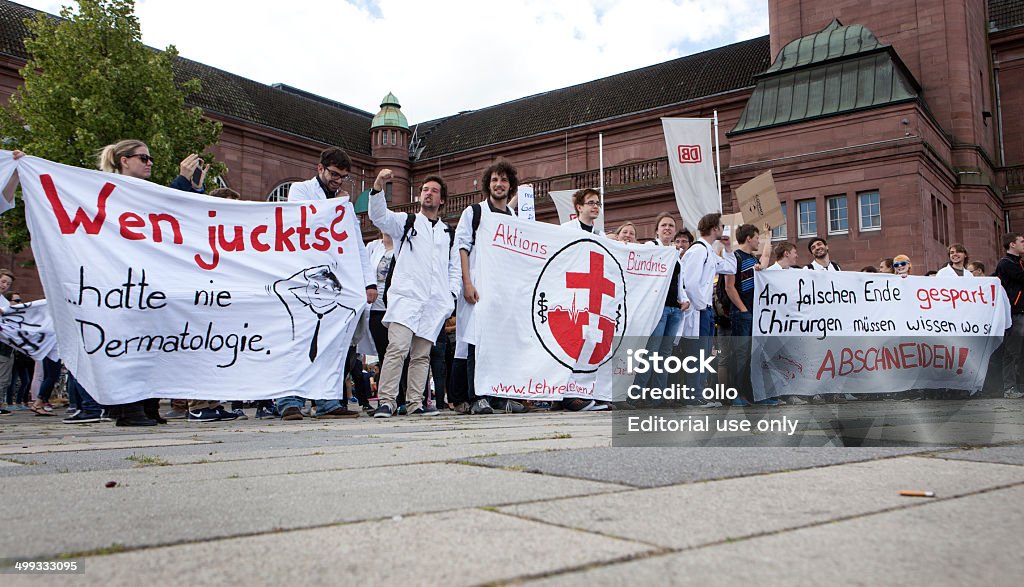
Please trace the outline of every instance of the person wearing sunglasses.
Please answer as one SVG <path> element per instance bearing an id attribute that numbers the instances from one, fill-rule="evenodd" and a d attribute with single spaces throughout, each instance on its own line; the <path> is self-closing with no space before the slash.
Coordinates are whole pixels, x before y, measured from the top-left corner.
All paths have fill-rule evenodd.
<path id="1" fill-rule="evenodd" d="M 98 168 L 103 171 L 149 181 L 155 161 L 145 143 L 139 140 L 129 139 L 105 146 L 98 154 Z M 115 418 L 117 426 L 150 426 L 167 423 L 167 419 L 160 415 L 158 397 L 132 403 L 110 406 L 110 412 Z M 168 187 L 192 193 L 203 193 L 205 180 L 210 164 L 205 164 L 198 154 L 192 153 L 179 163 L 179 173 Z M 234 420 L 239 416 L 224 409 L 218 401 L 210 400 L 194 401 L 172 400 L 172 411 L 184 409 L 188 420 L 205 422 Z"/>
<path id="2" fill-rule="evenodd" d="M 912 271 L 912 265 L 908 256 L 900 254 L 894 257 L 893 267 L 895 274 L 903 278 L 910 276 Z"/>

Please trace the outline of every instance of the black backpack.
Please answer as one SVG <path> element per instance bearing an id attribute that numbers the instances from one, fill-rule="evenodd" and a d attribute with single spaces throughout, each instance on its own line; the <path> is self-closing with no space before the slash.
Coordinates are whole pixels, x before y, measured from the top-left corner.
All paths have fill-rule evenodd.
<path id="1" fill-rule="evenodd" d="M 394 251 L 394 255 L 388 268 L 383 295 L 383 301 L 385 306 L 387 306 L 387 294 L 390 288 L 398 255 L 404 243 L 408 242 L 410 249 L 413 247 L 411 238 L 417 236 L 417 232 L 414 227 L 416 215 L 412 213 L 406 213 L 407 216 L 402 235 L 399 242 L 396 246 Z M 449 252 L 454 245 L 454 230 L 446 224 L 446 232 L 448 233 L 450 241 L 449 246 Z M 479 220 L 474 220 L 474 239 L 476 230 L 479 224 Z"/>

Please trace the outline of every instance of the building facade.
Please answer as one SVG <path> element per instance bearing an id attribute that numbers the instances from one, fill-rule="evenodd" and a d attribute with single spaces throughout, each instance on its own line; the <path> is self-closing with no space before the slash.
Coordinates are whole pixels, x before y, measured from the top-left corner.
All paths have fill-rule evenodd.
<path id="1" fill-rule="evenodd" d="M 733 210 L 737 186 L 771 168 L 788 221 L 772 237 L 796 242 L 804 257 L 811 236 L 828 238 L 833 258 L 850 270 L 878 263 L 879 258 L 908 254 L 918 274 L 943 265 L 949 243 L 963 242 L 974 257 L 994 269 L 1002 233 L 1024 230 L 1024 120 L 1017 115 L 1024 100 L 1024 0 L 937 0 L 926 3 L 878 3 L 861 0 L 769 0 L 770 35 L 593 81 L 431 121 L 408 124 L 395 95 L 387 93 L 376 115 L 284 85 L 267 86 L 184 58 L 176 61 L 176 76 L 201 79 L 204 90 L 187 101 L 224 125 L 221 141 L 210 150 L 229 167 L 224 181 L 249 199 L 282 199 L 290 182 L 312 177 L 319 151 L 329 144 L 345 148 L 354 160 L 347 190 L 355 196 L 365 191 L 383 166 L 396 171 L 389 193 L 393 207 L 413 209 L 415 189 L 426 175 L 441 173 L 449 183 L 448 218 L 456 218 L 464 207 L 480 199 L 480 172 L 498 157 L 508 159 L 518 168 L 521 182 L 535 185 L 539 220 L 556 218 L 547 191 L 599 185 L 599 135 L 603 136 L 606 225 L 611 228 L 628 219 L 636 223 L 640 237 L 652 237 L 654 216 L 676 208 L 660 118 L 665 117 L 710 117 L 717 111 L 725 211 Z M 0 0 L 0 99 L 6 99 L 20 84 L 19 68 L 25 63 L 23 19 L 35 11 Z M 20 288 L 30 300 L 38 285 L 32 267 L 16 267 Z M 365 238 L 376 232 L 364 219 Z"/>

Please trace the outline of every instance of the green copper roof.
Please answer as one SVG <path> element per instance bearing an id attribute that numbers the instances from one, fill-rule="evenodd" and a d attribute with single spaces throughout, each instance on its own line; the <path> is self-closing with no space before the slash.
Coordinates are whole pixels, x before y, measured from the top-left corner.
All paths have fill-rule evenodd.
<path id="1" fill-rule="evenodd" d="M 796 40 L 786 45 L 769 68 L 757 77 L 757 84 L 737 125 L 730 134 L 789 124 L 812 119 L 918 99 L 920 87 L 890 45 L 881 44 L 870 30 L 860 25 L 844 26 L 835 20 L 819 32 Z"/>
<path id="2" fill-rule="evenodd" d="M 397 127 L 405 129 L 409 128 L 407 120 L 405 116 L 400 110 L 400 105 L 397 98 L 394 94 L 389 92 L 380 105 L 381 109 L 374 117 L 371 124 L 371 128 L 384 127 Z"/>

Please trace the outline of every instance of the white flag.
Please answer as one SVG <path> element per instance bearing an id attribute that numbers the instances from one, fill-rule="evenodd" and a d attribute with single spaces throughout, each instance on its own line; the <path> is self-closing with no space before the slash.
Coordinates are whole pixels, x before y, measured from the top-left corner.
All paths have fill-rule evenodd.
<path id="1" fill-rule="evenodd" d="M 4 150 L 0 152 L 0 189 L 3 189 L 7 184 L 16 168 L 13 158 L 12 152 Z M 12 196 L 11 201 L 4 197 L 0 197 L 0 215 L 15 207 L 15 203 Z"/>
<path id="2" fill-rule="evenodd" d="M 663 118 L 662 120 L 676 201 L 684 227 L 694 232 L 701 217 L 712 212 L 722 212 L 722 203 L 719 195 L 713 162 L 712 135 L 712 119 Z"/>

